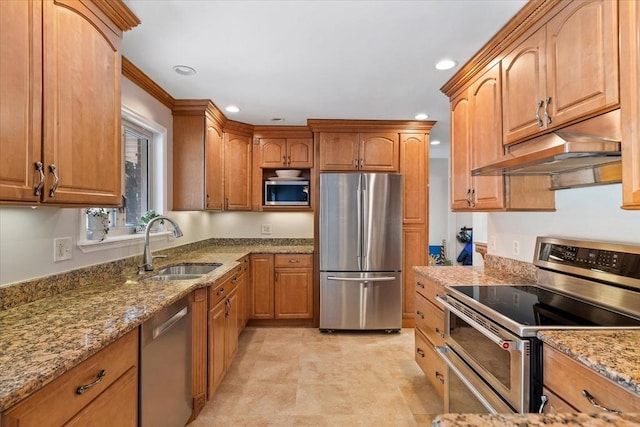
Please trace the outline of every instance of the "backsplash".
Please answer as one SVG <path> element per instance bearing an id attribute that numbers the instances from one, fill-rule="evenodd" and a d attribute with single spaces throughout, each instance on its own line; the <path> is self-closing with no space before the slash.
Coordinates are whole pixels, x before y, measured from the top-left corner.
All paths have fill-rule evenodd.
<path id="1" fill-rule="evenodd" d="M 487 253 L 484 257 L 485 269 L 491 269 L 498 270 L 516 275 L 521 276 L 532 281 L 537 282 L 537 267 L 531 263 L 489 254 Z"/>
<path id="2" fill-rule="evenodd" d="M 137 255 L 119 260 L 87 267 L 63 273 L 51 275 L 46 277 L 11 284 L 0 288 L 0 311 L 72 290 L 80 289 L 88 283 L 103 280 L 110 280 L 116 277 L 135 273 L 142 262 L 142 255 Z M 297 238 L 276 238 L 272 239 L 250 238 L 214 238 L 162 250 L 171 257 L 177 257 L 186 253 L 213 246 L 227 247 L 240 246 L 264 247 L 273 246 L 298 246 L 313 245 L 313 239 Z"/>

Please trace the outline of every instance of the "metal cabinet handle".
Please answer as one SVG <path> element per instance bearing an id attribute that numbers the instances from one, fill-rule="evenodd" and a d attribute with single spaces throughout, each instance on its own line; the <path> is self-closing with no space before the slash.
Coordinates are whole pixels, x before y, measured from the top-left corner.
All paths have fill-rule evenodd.
<path id="1" fill-rule="evenodd" d="M 210 195 L 208 194 L 206 194 L 206 207 L 209 207 L 210 203 Z"/>
<path id="2" fill-rule="evenodd" d="M 445 380 L 445 379 L 444 375 L 437 371 L 435 373 L 435 377 L 442 383 L 440 384 L 444 384 Z"/>
<path id="3" fill-rule="evenodd" d="M 552 120 L 548 112 L 548 107 L 552 100 L 552 98 L 551 97 L 547 97 L 544 106 L 544 115 L 546 119 L 546 123 L 549 124 L 553 123 L 552 122 Z"/>
<path id="4" fill-rule="evenodd" d="M 229 298 L 227 297 L 225 301 L 225 317 L 229 317 L 231 310 L 231 303 Z"/>
<path id="5" fill-rule="evenodd" d="M 354 159 L 353 164 L 354 164 L 354 168 L 356 168 L 357 170 L 358 166 L 358 159 L 356 159 L 358 158 Z"/>
<path id="6" fill-rule="evenodd" d="M 417 315 L 421 317 L 421 319 L 424 319 L 425 318 L 424 313 L 420 312 L 422 311 L 417 310 L 416 313 Z"/>
<path id="7" fill-rule="evenodd" d="M 425 285 L 420 282 L 416 282 L 416 285 L 421 288 L 424 289 L 425 289 Z"/>
<path id="8" fill-rule="evenodd" d="M 58 187 L 59 183 L 59 177 L 57 173 L 57 169 L 55 165 L 51 164 L 52 165 L 49 165 L 50 172 L 53 174 L 54 178 L 54 183 L 51 189 L 50 190 L 49 197 L 53 198 Z"/>
<path id="9" fill-rule="evenodd" d="M 585 389 L 582 390 L 582 395 L 587 399 L 592 406 L 606 412 L 611 413 L 618 414 L 622 413 L 620 411 L 607 408 L 599 404 L 591 394 Z"/>
<path id="10" fill-rule="evenodd" d="M 423 350 L 419 348 L 416 348 L 416 352 L 423 358 L 425 357 L 425 354 Z"/>
<path id="11" fill-rule="evenodd" d="M 290 167 L 291 163 L 291 157 L 289 156 L 287 156 L 287 163 Z"/>
<path id="12" fill-rule="evenodd" d="M 217 297 L 218 296 L 219 296 L 223 294 L 224 294 L 224 288 L 222 288 L 220 289 L 216 292 Z"/>
<path id="13" fill-rule="evenodd" d="M 444 339 L 444 334 L 440 329 L 436 327 L 435 330 L 436 334 L 440 336 L 440 337 Z"/>
<path id="14" fill-rule="evenodd" d="M 237 283 L 238 278 L 236 277 L 234 277 L 231 281 L 232 285 L 233 284 Z"/>
<path id="15" fill-rule="evenodd" d="M 287 262 L 292 263 L 300 263 L 300 260 L 298 259 L 289 259 L 289 261 Z"/>
<path id="16" fill-rule="evenodd" d="M 229 198 L 227 198 L 229 197 L 225 198 L 225 209 L 228 209 L 229 207 Z"/>
<path id="17" fill-rule="evenodd" d="M 466 200 L 468 207 L 471 207 L 472 203 L 471 198 L 471 188 L 468 188 L 466 195 Z"/>
<path id="18" fill-rule="evenodd" d="M 541 404 L 539 408 L 538 413 L 543 413 L 544 408 L 548 401 L 548 400 L 547 396 L 543 395 L 541 397 Z"/>
<path id="19" fill-rule="evenodd" d="M 76 394 L 80 395 L 84 393 L 86 390 L 91 388 L 101 382 L 102 378 L 106 375 L 106 371 L 104 370 L 100 370 L 97 375 L 95 380 L 92 382 L 88 384 L 79 386 L 76 390 Z"/>
<path id="20" fill-rule="evenodd" d="M 38 184 L 34 187 L 34 194 L 35 196 L 39 196 L 41 195 L 44 184 L 45 176 L 42 162 L 38 161 L 34 163 L 35 169 L 39 174 L 39 180 Z"/>
<path id="21" fill-rule="evenodd" d="M 544 124 L 541 117 L 540 116 L 540 110 L 543 106 L 545 101 L 541 100 L 539 101 L 538 101 L 535 113 L 535 116 L 538 123 L 538 125 L 541 129 L 544 125 Z"/>
<path id="22" fill-rule="evenodd" d="M 470 206 L 471 207 L 475 207 L 475 189 L 471 189 Z"/>
<path id="23" fill-rule="evenodd" d="M 283 165 L 286 165 L 287 164 L 287 160 L 286 156 L 282 156 L 283 160 Z"/>

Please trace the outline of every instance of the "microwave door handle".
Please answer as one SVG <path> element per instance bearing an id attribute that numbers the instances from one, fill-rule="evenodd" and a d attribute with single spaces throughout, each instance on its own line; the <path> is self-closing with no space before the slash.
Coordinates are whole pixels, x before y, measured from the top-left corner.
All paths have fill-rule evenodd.
<path id="1" fill-rule="evenodd" d="M 500 337 L 492 333 L 481 325 L 480 325 L 468 316 L 456 308 L 447 301 L 446 297 L 440 296 L 436 296 L 436 300 L 441 303 L 444 307 L 457 316 L 474 327 L 478 331 L 505 351 L 512 351 L 517 349 L 517 345 L 514 341 L 508 340 L 504 340 Z"/>

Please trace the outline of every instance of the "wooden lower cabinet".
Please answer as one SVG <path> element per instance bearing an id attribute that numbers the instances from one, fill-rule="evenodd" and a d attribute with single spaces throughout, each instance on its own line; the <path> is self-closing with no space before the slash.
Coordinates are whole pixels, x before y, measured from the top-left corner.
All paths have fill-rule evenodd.
<path id="1" fill-rule="evenodd" d="M 248 302 L 249 270 L 250 263 L 249 256 L 245 256 L 240 261 L 240 266 L 241 270 L 238 277 L 237 288 L 237 308 L 238 334 L 240 334 L 244 329 L 248 319 Z"/>
<path id="2" fill-rule="evenodd" d="M 138 329 L 135 329 L 59 377 L 32 395 L 2 413 L 1 422 L 2 427 L 16 427 L 53 425 L 136 426 L 138 421 Z M 108 373 L 101 380 L 81 394 L 77 394 L 78 387 L 96 382 L 98 373 L 103 370 Z"/>
<path id="3" fill-rule="evenodd" d="M 415 329 L 415 359 L 418 364 L 424 373 L 427 379 L 433 386 L 441 400 L 444 401 L 445 391 L 445 384 L 447 380 L 448 372 L 446 364 L 437 354 L 433 345 L 422 333 L 419 329 Z"/>
<path id="4" fill-rule="evenodd" d="M 413 327 L 415 314 L 415 274 L 413 270 L 413 266 L 422 266 L 427 264 L 427 232 L 424 226 L 420 225 L 416 226 L 403 226 L 403 269 L 402 273 L 403 293 L 403 327 Z"/>
<path id="5" fill-rule="evenodd" d="M 250 319 L 313 319 L 313 256 L 309 254 L 256 254 L 251 256 L 251 280 L 249 296 Z"/>
<path id="6" fill-rule="evenodd" d="M 197 289 L 193 292 L 191 309 L 192 315 L 192 379 L 193 409 L 190 421 L 194 420 L 198 415 L 206 403 L 207 391 L 207 338 L 208 322 L 207 289 L 205 288 Z"/>
<path id="7" fill-rule="evenodd" d="M 594 401 L 600 406 L 625 413 L 634 413 L 640 412 L 640 399 L 617 384 L 546 344 L 543 348 L 543 380 L 545 391 L 549 391 L 554 394 L 548 397 L 551 405 L 546 404 L 545 412 L 554 412 L 554 410 L 563 411 L 567 408 L 575 408 L 578 412 L 593 413 L 603 413 L 604 411 L 593 404 L 582 392 L 585 391 L 592 396 Z"/>

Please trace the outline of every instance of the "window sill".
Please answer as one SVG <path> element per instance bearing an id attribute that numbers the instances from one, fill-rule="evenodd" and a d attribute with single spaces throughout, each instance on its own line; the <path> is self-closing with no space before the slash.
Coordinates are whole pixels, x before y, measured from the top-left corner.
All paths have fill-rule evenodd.
<path id="1" fill-rule="evenodd" d="M 144 243 L 144 233 L 139 234 L 132 234 L 109 237 L 102 241 L 92 240 L 78 240 L 77 245 L 80 250 L 84 253 L 90 253 L 99 251 L 143 245 Z M 173 233 L 170 231 L 161 231 L 163 232 L 151 233 L 150 236 L 150 242 L 165 241 L 172 241 Z"/>

